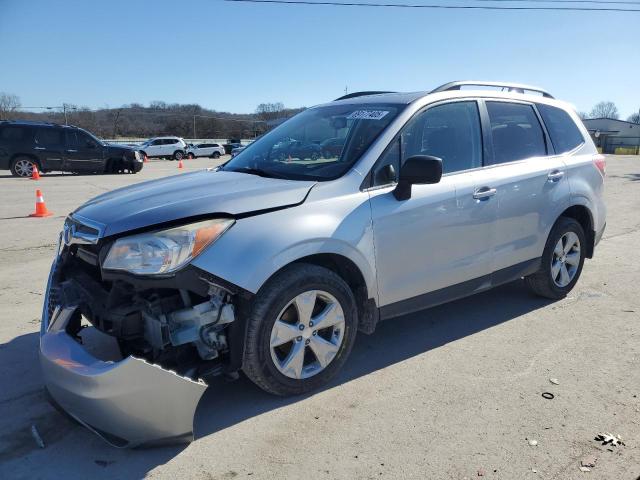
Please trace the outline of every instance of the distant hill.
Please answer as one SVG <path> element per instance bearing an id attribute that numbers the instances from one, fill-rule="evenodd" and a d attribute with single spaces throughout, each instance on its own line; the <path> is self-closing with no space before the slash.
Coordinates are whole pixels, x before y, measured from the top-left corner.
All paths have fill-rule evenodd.
<path id="1" fill-rule="evenodd" d="M 236 114 L 206 109 L 198 105 L 190 104 L 167 104 L 163 102 L 152 102 L 148 107 L 136 103 L 117 108 L 91 109 L 80 107 L 68 107 L 67 113 L 68 123 L 88 130 L 102 138 L 134 137 L 143 138 L 166 135 L 174 135 L 187 138 L 252 138 L 269 130 L 283 118 L 289 118 L 305 108 L 288 109 L 279 104 L 261 104 L 255 114 Z M 59 123 L 64 123 L 64 114 L 59 111 L 29 112 L 17 110 L 6 116 L 11 119 L 38 120 Z"/>

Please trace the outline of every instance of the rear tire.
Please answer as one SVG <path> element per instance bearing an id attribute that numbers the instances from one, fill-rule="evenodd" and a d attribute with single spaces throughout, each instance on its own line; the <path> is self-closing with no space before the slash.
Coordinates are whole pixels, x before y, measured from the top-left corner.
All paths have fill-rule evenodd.
<path id="1" fill-rule="evenodd" d="M 319 266 L 301 263 L 289 266 L 277 274 L 264 285 L 255 297 L 247 323 L 247 331 L 242 371 L 263 390 L 276 395 L 297 395 L 315 389 L 329 382 L 345 363 L 354 344 L 357 328 L 357 311 L 354 295 L 344 280 L 332 271 Z M 292 366 L 294 357 L 300 360 L 299 367 Z M 297 305 L 307 306 L 307 316 Z M 298 303 L 300 298 L 311 299 L 305 304 Z M 326 328 L 319 325 L 331 325 Z"/>
<path id="2" fill-rule="evenodd" d="M 193 160 L 195 157 L 196 156 L 192 153 L 189 153 L 188 156 L 189 159 Z"/>
<path id="3" fill-rule="evenodd" d="M 579 279 L 583 266 L 586 254 L 587 246 L 585 233 L 580 223 L 573 218 L 565 217 L 560 217 L 552 229 L 547 240 L 541 261 L 540 269 L 534 274 L 525 277 L 525 281 L 528 287 L 537 295 L 555 300 L 564 298 L 573 288 Z"/>
<path id="4" fill-rule="evenodd" d="M 33 171 L 34 164 L 40 172 L 40 167 L 37 162 L 32 158 L 24 156 L 16 157 L 11 163 L 10 168 L 12 175 L 17 177 L 24 178 L 31 178 Z"/>
<path id="5" fill-rule="evenodd" d="M 219 152 L 214 152 L 212 156 L 213 156 L 214 159 L 219 159 L 221 155 L 220 154 Z"/>

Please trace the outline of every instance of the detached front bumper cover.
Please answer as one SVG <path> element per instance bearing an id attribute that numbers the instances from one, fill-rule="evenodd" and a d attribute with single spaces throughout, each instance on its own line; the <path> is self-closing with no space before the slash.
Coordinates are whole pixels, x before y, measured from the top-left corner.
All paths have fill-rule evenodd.
<path id="1" fill-rule="evenodd" d="M 54 402 L 67 413 L 112 445 L 120 448 L 189 442 L 193 440 L 193 418 L 199 401 L 207 386 L 202 380 L 197 382 L 134 357 L 128 357 L 118 361 L 104 361 L 96 358 L 66 332 L 66 327 L 76 310 L 74 306 L 56 307 L 51 315 L 49 303 L 55 268 L 54 264 L 47 288 L 42 320 L 40 344 L 40 359 L 45 385 Z"/>

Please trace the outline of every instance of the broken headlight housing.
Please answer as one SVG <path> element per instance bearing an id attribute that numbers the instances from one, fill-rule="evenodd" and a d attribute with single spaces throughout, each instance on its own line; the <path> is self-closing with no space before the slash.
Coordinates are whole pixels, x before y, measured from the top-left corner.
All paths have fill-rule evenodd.
<path id="1" fill-rule="evenodd" d="M 223 218 L 198 222 L 164 230 L 124 237 L 117 240 L 111 247 L 103 264 L 103 268 L 109 270 L 121 270 L 140 275 L 151 275 L 172 273 L 186 265 L 206 247 L 212 243 L 234 224 L 234 219 Z"/>

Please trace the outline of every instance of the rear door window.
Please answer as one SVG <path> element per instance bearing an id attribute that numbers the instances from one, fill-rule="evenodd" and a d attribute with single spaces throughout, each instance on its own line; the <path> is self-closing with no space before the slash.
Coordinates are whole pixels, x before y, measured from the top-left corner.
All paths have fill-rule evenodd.
<path id="1" fill-rule="evenodd" d="M 35 139 L 35 143 L 41 146 L 54 147 L 60 147 L 63 145 L 63 141 L 62 130 L 58 128 L 38 128 L 36 132 Z"/>
<path id="2" fill-rule="evenodd" d="M 65 132 L 66 146 L 69 149 L 77 149 L 78 147 L 78 142 L 77 138 L 76 131 L 70 131 L 68 130 Z"/>
<path id="3" fill-rule="evenodd" d="M 494 154 L 494 163 L 499 164 L 540 156 L 545 156 L 547 152 L 544 134 L 537 116 L 532 106 L 527 104 L 489 101 L 486 104 L 490 120 Z"/>
<path id="4" fill-rule="evenodd" d="M 537 107 L 543 119 L 554 147 L 556 154 L 562 154 L 570 151 L 584 143 L 584 139 L 582 134 L 568 113 L 559 108 L 543 104 L 538 104 Z"/>

